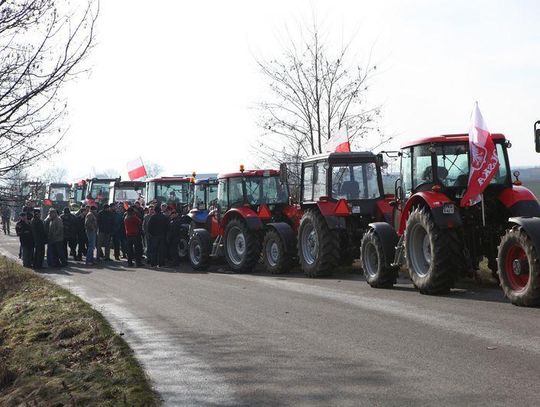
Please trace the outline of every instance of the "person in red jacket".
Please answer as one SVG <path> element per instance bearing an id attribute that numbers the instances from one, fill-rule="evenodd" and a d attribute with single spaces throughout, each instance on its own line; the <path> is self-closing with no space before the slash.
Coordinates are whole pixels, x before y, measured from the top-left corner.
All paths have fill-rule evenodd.
<path id="1" fill-rule="evenodd" d="M 135 265 L 138 267 L 142 266 L 142 222 L 136 213 L 134 207 L 129 207 L 125 216 L 124 223 L 127 240 L 127 248 L 128 266 L 133 267 L 133 261 L 135 258 Z"/>

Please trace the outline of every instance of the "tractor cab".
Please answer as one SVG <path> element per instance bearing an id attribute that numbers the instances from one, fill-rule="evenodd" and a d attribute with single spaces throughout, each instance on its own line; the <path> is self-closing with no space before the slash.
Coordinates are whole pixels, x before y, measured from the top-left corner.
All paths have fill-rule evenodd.
<path id="1" fill-rule="evenodd" d="M 93 178 L 88 181 L 87 190 L 86 203 L 90 205 L 94 205 L 100 208 L 103 204 L 108 204 L 112 182 L 115 182 L 121 180 L 118 178 Z"/>
<path id="2" fill-rule="evenodd" d="M 215 178 L 206 178 L 204 179 L 197 179 L 194 183 L 194 199 L 192 207 L 188 215 L 197 227 L 205 227 L 209 211 L 216 207 L 217 201 L 218 180 Z"/>
<path id="3" fill-rule="evenodd" d="M 42 182 L 36 181 L 26 181 L 21 184 L 21 190 L 20 192 L 22 201 L 30 201 L 33 206 L 40 206 L 44 198 L 45 200 L 46 190 L 45 186 Z"/>
<path id="4" fill-rule="evenodd" d="M 57 210 L 59 215 L 62 214 L 63 209 L 69 206 L 69 201 L 71 194 L 71 185 L 66 183 L 51 183 L 47 188 L 47 193 L 45 198 L 43 202 L 43 215 L 46 216 L 50 208 L 53 208 Z"/>
<path id="5" fill-rule="evenodd" d="M 147 204 L 152 203 L 166 204 L 174 208 L 178 211 L 182 211 L 191 205 L 193 193 L 193 179 L 189 177 L 162 177 L 151 179 L 146 182 L 146 200 Z"/>
<path id="6" fill-rule="evenodd" d="M 70 201 L 69 206 L 72 212 L 77 212 L 85 201 L 86 197 L 87 185 L 88 183 L 86 179 L 82 179 L 81 181 L 75 182 L 71 184 L 71 190 Z"/>
<path id="7" fill-rule="evenodd" d="M 120 180 L 111 182 L 111 187 L 109 197 L 109 204 L 116 202 L 127 203 L 132 206 L 136 201 L 140 202 L 144 200 L 146 182 L 138 181 L 121 181 Z"/>

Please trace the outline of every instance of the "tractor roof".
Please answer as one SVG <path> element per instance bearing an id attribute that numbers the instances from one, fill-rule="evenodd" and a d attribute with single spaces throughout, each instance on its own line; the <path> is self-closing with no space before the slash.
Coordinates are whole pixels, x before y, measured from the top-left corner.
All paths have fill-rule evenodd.
<path id="1" fill-rule="evenodd" d="M 118 187 L 128 186 L 129 187 L 145 186 L 145 182 L 143 181 L 114 181 L 114 185 Z"/>
<path id="2" fill-rule="evenodd" d="M 376 155 L 371 152 L 366 151 L 362 152 L 336 152 L 320 154 L 308 157 L 303 161 L 305 163 L 324 160 L 335 162 L 364 161 L 368 160 L 372 161 L 376 159 Z"/>
<path id="3" fill-rule="evenodd" d="M 217 184 L 218 181 L 217 178 L 203 178 L 199 179 L 196 179 L 195 182 L 196 185 L 203 184 Z"/>
<path id="4" fill-rule="evenodd" d="M 242 172 L 226 173 L 217 175 L 219 179 L 237 177 L 251 177 L 274 176 L 279 176 L 279 170 L 271 169 L 261 169 L 259 170 L 246 170 Z"/>
<path id="5" fill-rule="evenodd" d="M 469 134 L 449 134 L 447 135 L 442 135 L 423 138 L 418 139 L 411 141 L 402 144 L 400 148 L 404 148 L 423 144 L 434 143 L 444 143 L 469 142 Z M 499 133 L 491 134 L 493 140 L 505 140 L 505 136 Z"/>
<path id="6" fill-rule="evenodd" d="M 88 180 L 88 181 L 100 183 L 109 183 L 115 181 L 117 181 L 121 178 L 96 178 L 96 177 Z"/>
<path id="7" fill-rule="evenodd" d="M 147 182 L 151 182 L 170 183 L 187 183 L 192 181 L 192 178 L 186 177 L 173 176 L 171 177 L 160 177 L 147 180 Z"/>
<path id="8" fill-rule="evenodd" d="M 51 183 L 50 182 L 49 187 L 67 187 L 71 188 L 71 184 L 65 183 Z"/>

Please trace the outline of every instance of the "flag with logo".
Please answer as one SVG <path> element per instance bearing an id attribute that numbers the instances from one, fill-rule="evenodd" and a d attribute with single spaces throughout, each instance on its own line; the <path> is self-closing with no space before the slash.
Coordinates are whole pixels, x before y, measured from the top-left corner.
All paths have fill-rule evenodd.
<path id="1" fill-rule="evenodd" d="M 141 158 L 139 157 L 138 159 L 131 161 L 127 164 L 128 175 L 131 181 L 132 180 L 136 180 L 143 177 L 147 175 L 147 173 L 145 167 Z"/>
<path id="2" fill-rule="evenodd" d="M 325 146 L 326 152 L 349 152 L 351 151 L 348 137 L 348 133 L 346 128 L 340 128 L 336 133 L 329 138 Z"/>
<path id="3" fill-rule="evenodd" d="M 494 143 L 476 101 L 471 117 L 472 121 L 469 133 L 470 166 L 468 186 L 460 203 L 461 206 L 471 206 L 481 201 L 481 195 L 497 172 L 499 168 L 499 161 Z"/>

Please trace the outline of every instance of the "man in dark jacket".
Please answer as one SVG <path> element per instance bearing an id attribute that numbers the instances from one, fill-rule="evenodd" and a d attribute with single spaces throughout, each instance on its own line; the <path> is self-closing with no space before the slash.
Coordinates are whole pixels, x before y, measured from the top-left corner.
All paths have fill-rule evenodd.
<path id="1" fill-rule="evenodd" d="M 169 258 L 173 266 L 180 266 L 179 246 L 180 238 L 182 231 L 182 225 L 180 217 L 176 211 L 172 209 L 169 219 L 170 219 L 168 228 L 167 237 L 168 248 Z"/>
<path id="2" fill-rule="evenodd" d="M 124 222 L 125 233 L 127 238 L 127 250 L 128 266 L 133 266 L 133 259 L 135 259 L 136 265 L 139 268 L 142 264 L 142 222 L 136 213 L 136 211 L 133 207 L 129 207 Z"/>
<path id="3" fill-rule="evenodd" d="M 114 231 L 114 218 L 110 208 L 108 204 L 104 204 L 103 209 L 99 212 L 97 216 L 98 234 L 98 261 L 101 257 L 101 248 L 104 247 L 104 261 L 110 261 L 110 250 L 112 235 Z"/>
<path id="4" fill-rule="evenodd" d="M 31 222 L 33 238 L 34 242 L 34 250 L 33 265 L 34 269 L 41 269 L 43 266 L 44 257 L 45 253 L 45 245 L 47 241 L 47 236 L 45 232 L 44 223 L 41 218 L 41 211 L 38 209 L 34 210 L 34 214 L 33 218 Z"/>
<path id="5" fill-rule="evenodd" d="M 112 238 L 113 242 L 114 250 L 114 255 L 116 260 L 120 260 L 120 256 L 122 251 L 122 257 L 126 258 L 127 249 L 125 228 L 124 227 L 124 220 L 125 214 L 124 207 L 121 203 L 111 208 L 113 213 L 114 225 L 114 230 Z"/>
<path id="6" fill-rule="evenodd" d="M 167 217 L 161 213 L 160 206 L 155 206 L 155 214 L 148 220 L 148 231 L 150 239 L 151 251 L 151 255 L 150 262 L 152 266 L 165 266 L 166 249 L 166 237 L 168 230 L 169 221 Z"/>
<path id="7" fill-rule="evenodd" d="M 20 219 L 16 225 L 16 232 L 17 236 L 19 236 L 22 254 L 23 266 L 28 267 L 32 267 L 34 245 L 32 232 L 32 228 L 25 211 L 20 214 Z"/>
<path id="8" fill-rule="evenodd" d="M 59 217 L 62 219 L 64 230 L 64 256 L 67 260 L 70 254 L 75 260 L 76 258 L 77 234 L 77 218 L 70 211 L 68 207 L 63 208 L 63 214 Z M 68 252 L 67 247 L 69 246 L 69 254 Z"/>
<path id="9" fill-rule="evenodd" d="M 85 225 L 85 219 L 87 212 L 87 207 L 83 206 L 78 212 L 75 216 L 77 220 L 77 243 L 78 247 L 77 249 L 76 260 L 82 261 L 83 253 L 86 257 L 88 239 L 86 234 Z"/>

